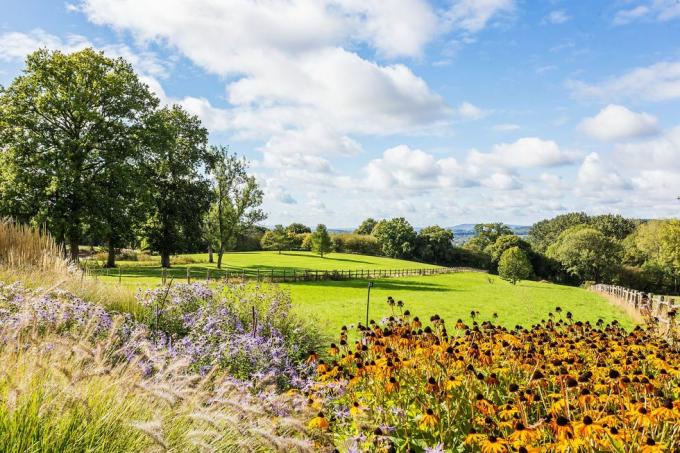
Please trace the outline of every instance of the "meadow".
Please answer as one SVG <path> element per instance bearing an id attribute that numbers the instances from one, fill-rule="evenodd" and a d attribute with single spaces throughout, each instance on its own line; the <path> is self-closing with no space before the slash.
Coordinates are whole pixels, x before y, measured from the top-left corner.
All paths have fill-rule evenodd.
<path id="1" fill-rule="evenodd" d="M 372 279 L 371 304 L 369 308 L 369 318 L 379 320 L 394 313 L 384 303 L 388 296 L 401 300 L 414 312 L 438 314 L 447 320 L 470 319 L 470 311 L 479 311 L 478 320 L 495 320 L 495 313 L 503 325 L 510 328 L 518 324 L 531 325 L 544 319 L 559 306 L 565 311 L 571 311 L 575 318 L 595 322 L 600 318 L 607 322 L 618 319 L 625 328 L 632 328 L 634 323 L 626 313 L 610 304 L 601 296 L 581 288 L 534 281 L 523 281 L 514 286 L 496 276 L 482 272 L 463 272 L 443 275 Z M 290 292 L 294 311 L 305 317 L 315 319 L 325 334 L 334 334 L 344 325 L 355 325 L 360 322 L 365 322 L 368 279 L 282 283 L 280 287 Z M 279 274 L 282 270 L 302 272 L 306 269 L 332 270 L 430 268 L 437 266 L 410 261 L 371 256 L 334 253 L 323 258 L 308 252 L 237 252 L 225 254 L 224 261 L 235 275 L 245 268 L 251 276 L 253 270 L 261 269 L 263 277 L 272 268 Z M 161 269 L 156 257 L 154 261 L 119 261 L 122 286 L 132 288 L 153 287 L 161 283 Z M 205 279 L 207 269 L 213 278 L 219 275 L 215 264 L 207 263 L 207 254 L 177 255 L 176 262 L 168 272 L 179 283 L 186 281 L 186 269 L 192 270 L 192 280 Z M 102 281 L 117 285 L 119 276 L 116 270 L 97 269 L 97 273 Z"/>
<path id="2" fill-rule="evenodd" d="M 470 311 L 479 311 L 479 315 L 475 317 L 478 322 L 492 321 L 508 328 L 520 325 L 528 327 L 545 319 L 559 307 L 565 312 L 569 311 L 577 319 L 594 323 L 601 319 L 607 322 L 618 320 L 624 328 L 629 329 L 635 325 L 632 319 L 619 308 L 608 303 L 602 296 L 581 288 L 524 280 L 515 286 L 495 276 L 480 272 L 462 272 L 453 274 L 419 277 L 390 278 L 373 281 L 369 318 L 378 321 L 383 318 L 398 313 L 398 309 L 388 306 L 385 302 L 389 296 L 404 302 L 404 308 L 416 313 L 431 315 L 436 314 L 450 322 L 460 319 L 470 322 Z M 365 323 L 367 295 L 367 280 L 302 282 L 281 285 L 290 291 L 296 312 L 317 319 L 325 332 L 337 333 L 343 325 Z"/>
<path id="3" fill-rule="evenodd" d="M 301 251 L 288 251 L 280 253 L 269 251 L 256 251 L 252 252 L 232 252 L 224 254 L 223 269 L 217 269 L 217 255 L 214 263 L 208 263 L 208 253 L 178 255 L 173 258 L 173 266 L 166 271 L 167 278 L 186 279 L 188 268 L 194 280 L 206 279 L 209 271 L 210 278 L 225 276 L 228 271 L 231 275 L 240 274 L 244 271 L 253 278 L 259 270 L 263 277 L 273 270 L 279 276 L 284 270 L 291 276 L 293 272 L 316 271 L 342 271 L 367 269 L 380 270 L 413 269 L 432 269 L 440 266 L 412 261 L 383 257 L 342 253 L 333 253 L 322 257 L 311 252 Z M 117 261 L 117 269 L 105 269 L 100 266 L 104 263 L 93 260 L 85 261 L 92 273 L 105 280 L 118 281 L 120 272 L 121 282 L 128 286 L 154 286 L 160 281 L 162 270 L 159 256 L 152 256 L 142 261 Z"/>

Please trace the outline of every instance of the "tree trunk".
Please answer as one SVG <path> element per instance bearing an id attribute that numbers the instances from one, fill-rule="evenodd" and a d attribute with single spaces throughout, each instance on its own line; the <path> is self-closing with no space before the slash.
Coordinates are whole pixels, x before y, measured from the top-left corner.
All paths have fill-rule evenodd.
<path id="1" fill-rule="evenodd" d="M 77 263 L 79 262 L 79 238 L 74 234 L 69 236 L 69 240 L 70 258 L 72 262 Z"/>
<path id="2" fill-rule="evenodd" d="M 169 268 L 170 266 L 170 256 L 169 252 L 165 251 L 162 251 L 161 254 L 161 266 L 164 268 Z"/>
<path id="3" fill-rule="evenodd" d="M 208 246 L 208 261 L 209 263 L 213 263 L 214 261 L 212 245 L 212 243 L 209 243 Z"/>
<path id="4" fill-rule="evenodd" d="M 220 240 L 220 245 L 217 253 L 218 257 L 217 262 L 217 268 L 220 269 L 221 269 L 222 265 L 222 261 L 224 250 L 223 244 Z"/>
<path id="5" fill-rule="evenodd" d="M 115 266 L 115 250 L 113 238 L 112 240 L 111 237 L 108 241 L 108 253 L 106 267 L 109 268 L 114 268 Z"/>

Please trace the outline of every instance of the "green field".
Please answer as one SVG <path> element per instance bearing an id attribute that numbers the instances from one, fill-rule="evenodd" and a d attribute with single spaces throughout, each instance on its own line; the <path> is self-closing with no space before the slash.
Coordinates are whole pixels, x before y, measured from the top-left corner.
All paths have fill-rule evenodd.
<path id="1" fill-rule="evenodd" d="M 223 270 L 218 270 L 215 263 L 208 263 L 208 254 L 189 254 L 176 257 L 178 263 L 173 265 L 167 272 L 167 276 L 178 280 L 186 278 L 186 269 L 190 269 L 193 279 L 205 279 L 209 270 L 211 278 L 225 274 L 226 270 L 233 272 L 246 271 L 248 275 L 255 276 L 258 269 L 264 276 L 272 270 L 279 276 L 284 270 L 290 274 L 307 270 L 337 270 L 384 269 L 418 269 L 439 267 L 433 265 L 411 261 L 372 256 L 340 253 L 332 253 L 322 257 L 310 252 L 299 251 L 293 252 L 282 252 L 259 251 L 255 252 L 236 252 L 226 253 L 223 258 Z M 149 261 L 121 261 L 117 263 L 119 269 L 98 269 L 94 270 L 100 277 L 117 281 L 120 268 L 122 282 L 127 285 L 147 286 L 157 284 L 161 275 L 160 258 L 156 256 Z"/>
<path id="2" fill-rule="evenodd" d="M 600 318 L 606 321 L 618 320 L 625 328 L 632 328 L 634 324 L 627 314 L 610 304 L 599 295 L 581 288 L 529 281 L 524 281 L 514 286 L 495 276 L 479 272 L 464 272 L 455 274 L 421 277 L 411 277 L 377 280 L 371 292 L 370 318 L 378 321 L 392 312 L 386 301 L 388 296 L 404 302 L 406 308 L 426 322 L 431 315 L 438 314 L 452 326 L 460 318 L 470 324 L 470 310 L 478 310 L 480 314 L 476 321 L 490 320 L 511 328 L 518 324 L 528 327 L 547 318 L 551 311 L 559 318 L 555 310 L 558 305 L 563 309 L 562 316 L 569 310 L 573 313 L 574 319 L 595 322 Z M 327 281 L 323 282 L 305 282 L 282 285 L 290 290 L 295 309 L 305 317 L 316 319 L 325 331 L 334 335 L 339 333 L 341 326 L 365 322 L 367 291 L 367 281 Z M 494 313 L 498 313 L 498 319 L 493 318 Z"/>
<path id="3" fill-rule="evenodd" d="M 480 311 L 478 321 L 491 320 L 511 328 L 518 324 L 526 326 L 539 322 L 558 306 L 573 313 L 574 319 L 595 322 L 600 318 L 609 321 L 617 319 L 628 329 L 634 325 L 629 316 L 597 294 L 580 288 L 525 280 L 515 286 L 495 276 L 480 272 L 462 272 L 442 275 L 375 279 L 371 293 L 370 318 L 378 320 L 393 313 L 386 303 L 388 295 L 404 302 L 407 310 L 427 321 L 431 315 L 437 314 L 453 324 L 459 318 L 469 323 L 471 310 Z M 368 281 L 359 279 L 282 283 L 282 287 L 290 291 L 295 310 L 302 316 L 315 322 L 328 334 L 336 335 L 342 326 L 365 322 Z M 308 252 L 243 252 L 225 254 L 224 263 L 233 273 L 245 270 L 251 275 L 259 269 L 264 277 L 270 269 L 302 272 L 307 269 L 333 270 L 426 268 L 435 266 L 409 261 L 369 256 L 332 253 L 323 258 Z M 120 262 L 122 284 L 131 287 L 153 286 L 160 283 L 161 269 L 157 260 Z M 186 281 L 186 268 L 192 271 L 192 280 L 205 278 L 206 270 L 210 270 L 212 278 L 218 275 L 216 265 L 207 263 L 207 254 L 181 255 L 179 261 L 190 261 L 185 264 L 174 264 L 168 274 L 180 282 Z M 99 278 L 115 283 L 118 279 L 118 271 L 98 269 Z M 493 314 L 498 313 L 498 319 L 494 319 Z"/>

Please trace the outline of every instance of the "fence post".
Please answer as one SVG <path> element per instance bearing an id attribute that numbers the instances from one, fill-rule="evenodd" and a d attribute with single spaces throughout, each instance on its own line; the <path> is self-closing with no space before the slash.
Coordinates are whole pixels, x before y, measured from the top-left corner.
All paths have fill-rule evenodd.
<path id="1" fill-rule="evenodd" d="M 284 268 L 283 273 L 283 281 L 285 284 L 286 280 L 286 271 Z"/>
<path id="2" fill-rule="evenodd" d="M 122 276 L 122 269 L 119 265 L 118 272 L 118 282 L 119 286 L 121 284 Z"/>
<path id="3" fill-rule="evenodd" d="M 210 270 L 208 269 L 206 269 L 206 284 L 209 284 L 210 278 Z"/>
<path id="4" fill-rule="evenodd" d="M 186 269 L 187 280 L 187 284 L 190 284 L 190 269 L 188 266 Z"/>

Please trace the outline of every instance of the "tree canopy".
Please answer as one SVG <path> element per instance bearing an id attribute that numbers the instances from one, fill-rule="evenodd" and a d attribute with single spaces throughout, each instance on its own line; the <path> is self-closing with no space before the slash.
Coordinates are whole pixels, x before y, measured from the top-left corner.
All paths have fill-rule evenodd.
<path id="1" fill-rule="evenodd" d="M 384 255 L 393 258 L 410 258 L 415 250 L 416 237 L 417 237 L 415 230 L 405 218 L 400 217 L 387 220 L 382 220 L 374 228 L 373 234 L 378 240 L 381 245 Z"/>
<path id="2" fill-rule="evenodd" d="M 311 237 L 312 244 L 311 245 L 311 249 L 322 257 L 331 250 L 332 243 L 329 234 L 325 225 L 319 224 L 316 228 L 314 232 Z"/>
<path id="3" fill-rule="evenodd" d="M 562 232 L 554 243 L 547 248 L 547 255 L 561 263 L 569 273 L 582 279 L 599 282 L 616 268 L 620 260 L 621 248 L 619 244 L 607 237 L 600 231 L 592 227 L 583 225 L 570 228 Z"/>
<path id="4" fill-rule="evenodd" d="M 131 167 L 141 159 L 139 141 L 145 117 L 159 102 L 137 76 L 130 65 L 122 59 L 112 59 L 90 48 L 69 54 L 41 49 L 27 56 L 25 70 L 5 89 L 0 90 L 0 135 L 2 159 L 2 179 L 0 190 L 3 212 L 21 220 L 45 225 L 60 243 L 69 245 L 72 260 L 78 260 L 79 246 L 85 224 L 90 223 L 113 242 L 129 228 L 134 216 L 121 201 L 126 196 L 127 184 L 132 181 Z M 96 221 L 96 214 L 114 220 L 102 229 L 103 222 Z"/>
<path id="5" fill-rule="evenodd" d="M 526 279 L 532 274 L 532 266 L 526 253 L 520 248 L 520 247 L 514 246 L 505 250 L 501 255 L 499 259 L 498 270 L 499 276 L 515 285 L 518 281 Z"/>

